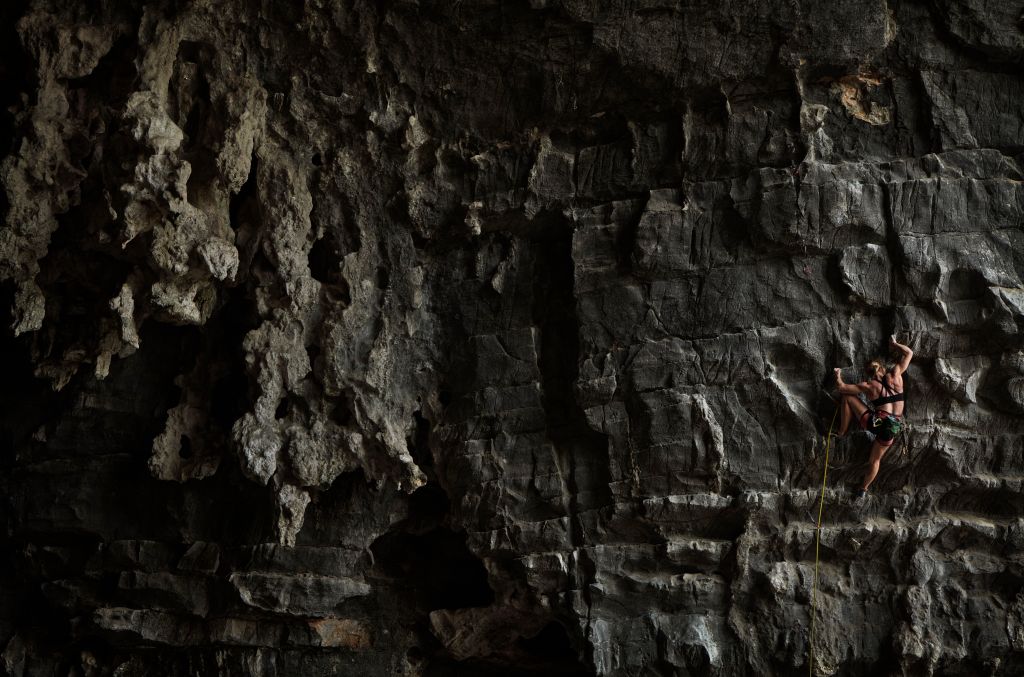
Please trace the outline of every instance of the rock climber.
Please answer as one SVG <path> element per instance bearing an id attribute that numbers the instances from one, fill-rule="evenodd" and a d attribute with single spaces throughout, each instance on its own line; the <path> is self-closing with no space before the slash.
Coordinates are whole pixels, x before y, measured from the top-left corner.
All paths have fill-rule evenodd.
<path id="1" fill-rule="evenodd" d="M 908 367 L 914 353 L 908 346 L 898 343 L 894 334 L 890 339 L 890 346 L 900 354 L 899 361 L 887 370 L 880 359 L 871 360 L 866 366 L 866 380 L 858 384 L 843 383 L 841 368 L 834 368 L 837 385 L 841 399 L 840 403 L 841 421 L 838 436 L 844 435 L 854 417 L 860 428 L 876 435 L 869 456 L 869 467 L 862 484 L 854 493 L 855 499 L 864 496 L 877 475 L 882 458 L 902 428 L 905 402 L 902 376 Z M 861 393 L 869 399 L 869 405 L 865 405 L 860 398 Z"/>

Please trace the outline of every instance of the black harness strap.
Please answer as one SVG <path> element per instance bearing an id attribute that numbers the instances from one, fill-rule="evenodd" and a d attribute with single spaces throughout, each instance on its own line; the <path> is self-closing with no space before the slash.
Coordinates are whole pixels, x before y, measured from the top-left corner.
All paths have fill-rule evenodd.
<path id="1" fill-rule="evenodd" d="M 903 392 L 898 393 L 882 379 L 876 378 L 875 380 L 879 382 L 883 389 L 883 397 L 872 400 L 870 404 L 874 407 L 877 407 L 906 400 Z"/>

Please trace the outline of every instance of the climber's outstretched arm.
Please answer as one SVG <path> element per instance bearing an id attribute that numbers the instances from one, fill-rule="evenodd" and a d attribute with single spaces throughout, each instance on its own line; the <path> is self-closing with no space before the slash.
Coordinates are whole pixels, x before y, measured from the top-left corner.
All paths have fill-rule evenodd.
<path id="1" fill-rule="evenodd" d="M 902 353 L 900 361 L 895 365 L 894 370 L 899 375 L 906 371 L 910 363 L 914 353 L 910 347 L 897 342 L 894 334 L 890 338 L 890 345 Z"/>

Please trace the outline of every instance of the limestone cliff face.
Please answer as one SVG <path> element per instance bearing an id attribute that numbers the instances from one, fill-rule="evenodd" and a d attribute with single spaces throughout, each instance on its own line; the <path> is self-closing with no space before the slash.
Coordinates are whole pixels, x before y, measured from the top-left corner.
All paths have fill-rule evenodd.
<path id="1" fill-rule="evenodd" d="M 4 146 L 0 275 L 6 319 L 2 342 L 0 665 L 9 675 L 742 675 L 1017 674 L 1024 671 L 1024 284 L 1024 36 L 1020 3 L 977 0 L 736 0 L 196 1 L 22 0 L 3 6 Z M 862 476 L 869 440 L 855 436 L 833 445 L 822 532 L 813 665 L 808 665 L 815 528 L 832 366 L 855 372 L 895 332 L 917 351 L 906 381 L 910 432 L 887 456 L 871 496 L 855 504 L 847 489 Z"/>

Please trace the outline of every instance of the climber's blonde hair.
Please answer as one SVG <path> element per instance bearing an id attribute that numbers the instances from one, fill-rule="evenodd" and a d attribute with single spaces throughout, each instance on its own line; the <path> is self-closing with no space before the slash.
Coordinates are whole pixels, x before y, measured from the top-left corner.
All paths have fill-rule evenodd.
<path id="1" fill-rule="evenodd" d="M 879 371 L 885 372 L 885 365 L 881 360 L 877 359 L 872 359 L 865 364 L 865 369 L 868 374 L 872 376 L 877 375 Z"/>

